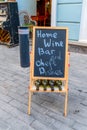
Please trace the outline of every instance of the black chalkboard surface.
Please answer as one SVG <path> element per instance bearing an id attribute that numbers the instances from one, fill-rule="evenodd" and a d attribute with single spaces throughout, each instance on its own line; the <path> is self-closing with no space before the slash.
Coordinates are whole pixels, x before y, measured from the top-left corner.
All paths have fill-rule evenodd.
<path id="1" fill-rule="evenodd" d="M 32 38 L 34 38 L 33 42 L 34 46 L 34 61 L 33 76 L 36 77 L 43 77 L 47 78 L 45 77 L 54 78 L 64 78 L 65 76 L 65 68 L 66 52 L 66 30 L 67 30 L 66 28 L 62 29 L 59 29 L 50 27 L 46 28 L 47 27 L 39 28 L 41 27 L 36 27 L 34 31 L 34 35 L 36 35 Z"/>

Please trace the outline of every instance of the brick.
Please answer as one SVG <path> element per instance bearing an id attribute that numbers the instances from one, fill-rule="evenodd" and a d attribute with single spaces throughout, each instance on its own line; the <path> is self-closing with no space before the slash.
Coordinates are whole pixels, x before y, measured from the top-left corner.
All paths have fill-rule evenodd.
<path id="1" fill-rule="evenodd" d="M 7 122 L 10 126 L 10 129 L 8 130 L 35 130 L 30 126 L 28 124 L 27 122 L 27 124 L 22 121 L 17 119 L 18 118 L 11 118 L 7 120 Z"/>
<path id="2" fill-rule="evenodd" d="M 56 113 L 52 111 L 47 111 L 47 113 L 46 114 L 51 117 L 51 118 L 56 120 L 57 121 L 61 122 L 63 124 L 65 124 L 71 127 L 73 126 L 71 125 L 73 125 L 75 121 L 69 118 L 68 119 L 68 114 L 67 117 L 64 117 L 63 114 L 58 112 L 59 113 Z M 59 123 L 59 124 L 60 124 L 61 123 Z"/>
<path id="3" fill-rule="evenodd" d="M 10 105 L 19 109 L 19 110 L 25 113 L 27 113 L 28 107 L 28 106 L 16 100 L 12 100 L 9 104 L 12 104 Z"/>
<path id="4" fill-rule="evenodd" d="M 9 130 L 10 126 L 4 121 L 1 119 L 0 120 L 0 130 Z"/>
<path id="5" fill-rule="evenodd" d="M 11 92 L 11 90 L 8 94 L 8 96 L 12 97 L 12 98 L 25 104 L 28 104 L 28 97 L 27 99 L 15 92 Z"/>
<path id="6" fill-rule="evenodd" d="M 30 125 L 36 130 L 54 130 L 49 127 L 47 126 L 46 126 L 37 120 L 36 120 Z M 57 129 L 53 129 L 55 130 Z"/>
<path id="7" fill-rule="evenodd" d="M 0 100 L 2 100 L 6 102 L 10 102 L 13 98 L 10 97 L 4 94 L 1 94 L 0 92 Z"/>
<path id="8" fill-rule="evenodd" d="M 49 126 L 55 122 L 55 119 L 53 119 L 47 115 L 43 113 L 40 113 L 34 109 L 32 109 L 31 112 L 32 116 L 37 120 L 44 124 L 44 125 Z"/>
<path id="9" fill-rule="evenodd" d="M 77 130 L 87 130 L 87 124 L 85 125 L 81 124 L 76 122 L 73 126 L 74 129 Z"/>
<path id="10" fill-rule="evenodd" d="M 66 125 L 58 121 L 56 121 L 53 125 L 55 128 L 55 130 L 73 130 L 73 129 Z"/>
<path id="11" fill-rule="evenodd" d="M 1 120 L 6 121 L 10 118 L 11 118 L 11 115 L 7 112 L 4 110 L 0 109 L 0 119 L 3 119 Z"/>

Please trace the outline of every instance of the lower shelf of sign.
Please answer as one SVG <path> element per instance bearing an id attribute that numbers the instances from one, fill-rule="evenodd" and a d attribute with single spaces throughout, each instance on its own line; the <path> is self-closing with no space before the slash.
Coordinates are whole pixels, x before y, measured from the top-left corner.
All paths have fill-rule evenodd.
<path id="1" fill-rule="evenodd" d="M 67 91 L 66 90 L 64 86 L 62 86 L 62 90 L 57 89 L 59 88 L 54 88 L 54 90 L 52 91 L 51 88 L 47 88 L 45 91 L 43 88 L 39 88 L 39 90 L 36 90 L 36 86 L 32 86 L 34 87 L 30 88 L 30 91 L 35 92 L 58 92 L 62 93 Z"/>

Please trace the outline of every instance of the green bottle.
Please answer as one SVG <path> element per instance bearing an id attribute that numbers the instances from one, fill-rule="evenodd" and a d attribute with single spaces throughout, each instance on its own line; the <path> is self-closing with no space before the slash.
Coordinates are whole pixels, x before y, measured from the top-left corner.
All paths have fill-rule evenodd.
<path id="1" fill-rule="evenodd" d="M 45 92 L 47 90 L 48 80 L 44 80 L 46 79 L 42 80 L 42 84 Z"/>
<path id="2" fill-rule="evenodd" d="M 62 90 L 62 81 L 61 80 L 57 80 L 56 83 L 56 84 L 58 87 L 61 92 Z"/>
<path id="3" fill-rule="evenodd" d="M 49 84 L 51 88 L 51 91 L 55 91 L 54 90 L 55 81 L 53 80 L 49 80 Z"/>
<path id="4" fill-rule="evenodd" d="M 39 91 L 39 88 L 41 84 L 41 80 L 39 79 L 35 81 L 36 90 Z"/>

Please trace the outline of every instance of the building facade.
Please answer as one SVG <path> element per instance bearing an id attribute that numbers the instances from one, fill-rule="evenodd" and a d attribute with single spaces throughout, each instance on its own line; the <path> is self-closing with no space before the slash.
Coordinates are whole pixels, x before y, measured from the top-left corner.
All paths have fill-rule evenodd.
<path id="1" fill-rule="evenodd" d="M 74 41 L 76 41 L 87 42 L 87 14 L 86 16 L 87 12 L 87 0 L 51 0 L 51 26 L 64 26 L 68 27 L 69 31 L 69 40 Z M 24 10 L 28 11 L 30 15 L 34 15 L 38 14 L 36 12 L 37 8 L 36 5 L 37 0 L 28 0 L 20 1 L 22 0 L 17 0 L 19 9 L 19 12 L 23 10 Z"/>

